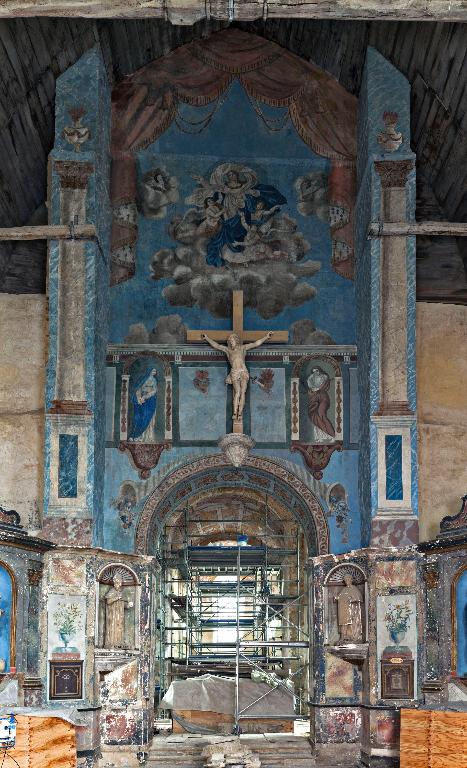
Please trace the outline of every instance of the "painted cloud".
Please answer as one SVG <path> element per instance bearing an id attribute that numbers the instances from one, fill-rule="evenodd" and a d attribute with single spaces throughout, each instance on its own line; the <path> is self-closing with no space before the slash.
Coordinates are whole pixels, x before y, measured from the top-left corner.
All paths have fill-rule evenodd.
<path id="1" fill-rule="evenodd" d="M 191 206 L 183 216 L 173 217 L 167 230 L 177 245 L 157 251 L 152 258 L 151 273 L 154 280 L 172 279 L 173 283 L 163 288 L 163 294 L 172 306 L 198 307 L 209 310 L 215 317 L 227 317 L 230 313 L 232 290 L 243 289 L 245 305 L 255 309 L 263 319 L 273 318 L 287 306 L 299 306 L 316 296 L 316 289 L 305 279 L 312 277 L 320 268 L 320 263 L 306 258 L 311 247 L 299 230 L 296 221 L 281 209 L 288 201 L 276 187 L 259 182 L 256 173 L 249 167 L 236 163 L 222 163 L 216 167 L 208 179 L 196 177 L 197 186 L 185 202 Z"/>

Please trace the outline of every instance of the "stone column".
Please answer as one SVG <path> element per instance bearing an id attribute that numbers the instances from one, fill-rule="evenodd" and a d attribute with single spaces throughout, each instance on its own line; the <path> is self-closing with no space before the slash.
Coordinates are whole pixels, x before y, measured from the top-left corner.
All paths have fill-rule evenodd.
<path id="1" fill-rule="evenodd" d="M 409 301 L 415 289 L 409 278 L 408 262 L 409 250 L 406 236 L 382 238 L 379 245 L 380 317 L 379 342 L 379 406 L 372 416 L 372 422 L 376 430 L 377 488 L 377 504 L 376 513 L 372 520 L 372 543 L 382 546 L 415 543 L 418 539 L 418 522 L 413 510 L 412 482 L 414 473 L 412 469 L 412 436 L 415 430 L 415 414 L 409 402 L 409 376 L 414 377 L 413 362 L 410 358 L 409 323 L 415 320 L 409 316 Z M 409 178 L 414 169 L 414 161 L 410 159 L 375 160 L 374 167 L 381 186 L 380 220 L 384 222 L 406 221 L 410 219 Z"/>
<path id="2" fill-rule="evenodd" d="M 418 541 L 416 443 L 415 335 L 415 239 L 411 237 L 384 237 L 368 240 L 367 235 L 370 222 L 412 221 L 415 213 L 415 160 L 410 148 L 410 87 L 408 81 L 376 51 L 370 47 L 368 51 L 359 105 L 359 190 L 356 213 L 357 283 L 359 326 L 359 384 L 361 401 L 360 448 L 360 499 L 362 523 L 362 544 L 382 547 L 410 545 Z"/>
<path id="3" fill-rule="evenodd" d="M 394 554 L 392 547 L 402 548 L 418 542 L 415 356 L 415 237 L 382 237 L 369 240 L 367 235 L 370 222 L 413 221 L 415 214 L 415 158 L 410 148 L 410 86 L 406 78 L 371 47 L 368 51 L 359 103 L 359 188 L 356 216 L 357 268 L 359 379 L 361 404 L 359 481 L 362 524 L 362 544 L 373 548 L 362 551 L 368 576 L 368 655 L 363 667 L 361 699 L 361 766 L 393 768 L 399 764 L 398 718 L 400 706 L 414 707 L 419 702 L 421 673 L 418 652 L 423 625 L 422 605 L 419 594 L 418 556 L 411 551 Z M 391 615 L 399 602 L 409 612 L 401 664 L 405 664 L 404 691 L 391 686 L 391 663 L 397 670 L 399 646 L 390 637 Z"/>
<path id="4" fill-rule="evenodd" d="M 50 412 L 75 414 L 89 412 L 86 400 L 85 367 L 85 305 L 86 263 L 85 242 L 78 240 L 68 240 L 59 242 L 58 277 L 58 311 L 60 322 L 58 331 L 55 388 L 55 397 Z M 60 223 L 69 224 L 71 233 L 74 225 L 86 223 L 87 190 L 90 176 L 94 171 L 94 166 L 90 163 L 63 161 L 58 160 L 54 164 L 54 169 L 59 178 L 60 190 Z"/>
<path id="5" fill-rule="evenodd" d="M 100 51 L 96 47 L 86 53 L 58 79 L 56 94 L 56 126 L 55 145 L 50 157 L 49 189 L 49 217 L 52 224 L 64 224 L 70 227 L 70 239 L 50 243 L 48 271 L 49 337 L 46 400 L 44 536 L 62 544 L 99 545 L 101 535 L 105 437 L 101 426 L 104 422 L 105 376 L 105 350 L 107 339 L 107 299 L 109 280 L 108 264 L 110 219 L 109 206 L 110 168 L 109 134 L 110 128 L 110 92 Z M 94 223 L 97 235 L 93 242 L 73 238 L 74 225 Z"/>
<path id="6" fill-rule="evenodd" d="M 380 272 L 380 323 L 380 415 L 414 415 L 409 406 L 407 382 L 408 372 L 407 360 L 408 296 L 407 251 L 407 237 L 386 237 L 381 241 Z M 406 187 L 409 173 L 414 169 L 414 162 L 410 160 L 384 160 L 375 162 L 375 169 L 380 178 L 381 188 L 381 222 L 408 221 L 407 191 Z"/>
<path id="7" fill-rule="evenodd" d="M 39 669 L 39 623 L 40 601 L 40 586 L 43 573 L 42 564 L 38 567 L 30 567 L 27 572 L 28 576 L 28 592 L 29 590 L 26 658 L 27 670 L 23 685 L 24 689 L 24 705 L 27 706 L 37 707 L 41 705 L 43 700 L 43 691 L 42 682 Z"/>

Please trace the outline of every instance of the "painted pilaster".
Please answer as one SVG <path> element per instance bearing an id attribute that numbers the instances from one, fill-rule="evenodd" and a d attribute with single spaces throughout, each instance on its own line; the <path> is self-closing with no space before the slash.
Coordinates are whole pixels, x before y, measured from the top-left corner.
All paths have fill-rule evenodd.
<path id="1" fill-rule="evenodd" d="M 56 138 L 49 165 L 49 217 L 51 223 L 69 225 L 70 240 L 50 243 L 48 273 L 49 320 L 49 347 L 46 400 L 47 406 L 46 429 L 45 496 L 43 530 L 47 537 L 61 543 L 88 545 L 100 542 L 103 485 L 104 437 L 96 425 L 103 423 L 105 375 L 104 367 L 107 330 L 109 226 L 109 166 L 110 93 L 100 50 L 96 48 L 88 52 L 58 79 L 56 95 Z M 73 237 L 74 225 L 94 223 L 98 234 L 95 241 L 82 241 Z"/>
<path id="2" fill-rule="evenodd" d="M 359 336 L 362 445 L 360 471 L 360 496 L 362 515 L 362 539 L 364 543 L 382 547 L 408 545 L 418 541 L 416 446 L 415 331 L 415 243 L 413 237 L 390 237 L 367 240 L 368 225 L 371 221 L 388 222 L 413 220 L 415 212 L 415 159 L 410 150 L 410 87 L 408 81 L 376 51 L 370 48 L 367 55 L 360 105 L 359 126 L 359 186 L 356 235 L 358 256 L 357 293 L 359 304 Z"/>

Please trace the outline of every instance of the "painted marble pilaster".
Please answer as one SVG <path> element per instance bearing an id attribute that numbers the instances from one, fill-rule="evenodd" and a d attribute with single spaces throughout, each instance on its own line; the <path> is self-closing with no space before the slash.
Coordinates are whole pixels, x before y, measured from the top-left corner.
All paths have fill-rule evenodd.
<path id="1" fill-rule="evenodd" d="M 50 243 L 48 277 L 49 307 L 49 347 L 46 396 L 47 412 L 46 418 L 44 530 L 51 540 L 88 545 L 99 540 L 102 524 L 103 472 L 105 437 L 98 424 L 102 423 L 105 404 L 105 346 L 107 333 L 109 225 L 109 167 L 110 93 L 100 49 L 96 47 L 85 54 L 58 79 L 56 94 L 56 138 L 50 161 L 49 207 L 51 223 L 70 225 L 70 239 Z M 83 241 L 73 237 L 74 225 L 92 222 L 96 227 L 97 237 L 92 241 Z"/>
<path id="2" fill-rule="evenodd" d="M 414 217 L 415 180 L 414 157 L 410 150 L 410 87 L 408 81 L 374 49 L 368 48 L 359 107 L 359 190 L 356 221 L 357 265 L 357 294 L 359 305 L 359 333 L 361 413 L 360 495 L 362 515 L 362 542 L 380 546 L 397 546 L 418 541 L 416 446 L 415 341 L 415 238 L 394 237 L 366 238 L 370 221 L 410 221 Z"/>
<path id="3" fill-rule="evenodd" d="M 39 626 L 40 594 L 40 586 L 43 572 L 42 565 L 38 567 L 28 569 L 29 601 L 28 607 L 27 650 L 27 667 L 28 675 L 38 676 L 39 671 L 39 648 L 38 644 Z"/>

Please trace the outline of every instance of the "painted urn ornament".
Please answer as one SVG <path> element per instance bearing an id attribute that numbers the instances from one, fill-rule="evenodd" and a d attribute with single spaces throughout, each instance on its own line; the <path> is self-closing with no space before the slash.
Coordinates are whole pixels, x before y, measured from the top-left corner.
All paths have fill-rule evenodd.
<path id="1" fill-rule="evenodd" d="M 81 121 L 86 112 L 86 110 L 82 107 L 73 107 L 68 112 L 72 121 L 72 126 L 66 126 L 63 130 L 63 135 L 66 141 L 73 146 L 75 152 L 80 152 L 83 144 L 89 140 L 91 134 L 89 128 L 81 125 Z"/>
<path id="2" fill-rule="evenodd" d="M 386 152 L 394 152 L 398 150 L 403 141 L 402 133 L 397 130 L 398 115 L 396 112 L 386 111 L 383 115 L 383 120 L 386 128 L 378 135 L 378 142 Z"/>

